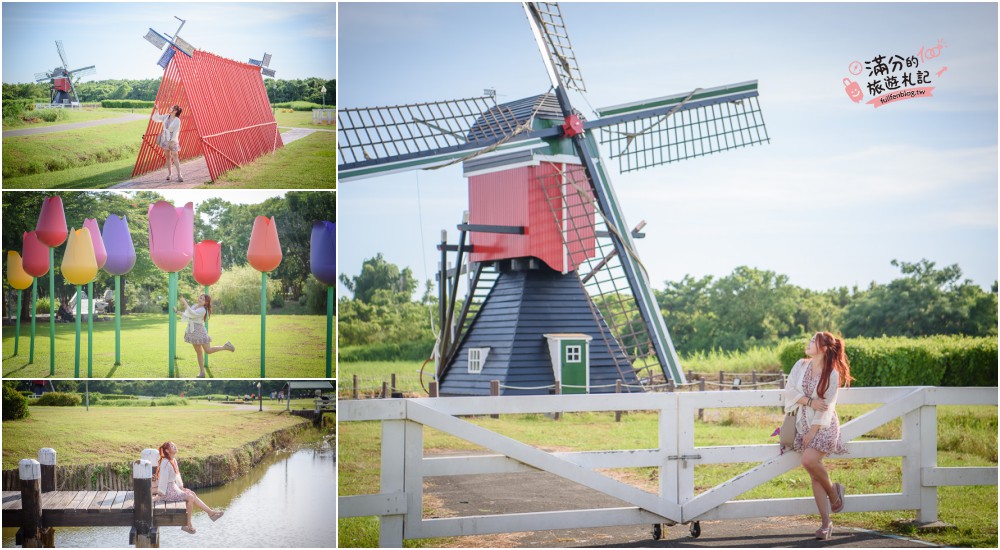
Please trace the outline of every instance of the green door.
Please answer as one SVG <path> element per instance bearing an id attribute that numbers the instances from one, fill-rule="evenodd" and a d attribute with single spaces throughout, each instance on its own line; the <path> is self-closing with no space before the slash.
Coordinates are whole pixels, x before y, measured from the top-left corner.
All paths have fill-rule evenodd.
<path id="1" fill-rule="evenodd" d="M 587 347 L 585 342 L 581 340 L 569 340 L 561 342 L 561 382 L 563 394 L 585 394 L 587 383 Z"/>

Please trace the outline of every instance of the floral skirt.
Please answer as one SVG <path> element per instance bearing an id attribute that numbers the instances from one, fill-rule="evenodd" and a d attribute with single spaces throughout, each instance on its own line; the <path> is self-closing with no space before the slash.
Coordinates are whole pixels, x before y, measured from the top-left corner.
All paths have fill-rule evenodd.
<path id="1" fill-rule="evenodd" d="M 179 142 L 175 141 L 172 141 L 168 142 L 167 146 L 161 146 L 161 148 L 165 151 L 178 151 L 179 153 L 180 145 L 179 147 Z"/>
<path id="2" fill-rule="evenodd" d="M 169 483 L 167 486 L 166 494 L 160 496 L 160 502 L 175 502 L 186 501 L 187 499 L 188 489 L 181 489 L 174 483 Z"/>
<path id="3" fill-rule="evenodd" d="M 211 343 L 211 339 L 208 334 L 203 324 L 191 324 L 189 324 L 184 335 L 184 342 L 191 344 L 202 344 L 207 345 Z"/>
<path id="4" fill-rule="evenodd" d="M 841 439 L 839 421 L 836 411 L 834 411 L 830 425 L 819 429 L 817 433 L 809 444 L 808 448 L 812 448 L 827 454 L 846 454 L 848 451 Z M 810 428 L 804 414 L 800 414 L 796 424 L 796 434 L 794 442 L 794 450 L 798 452 L 804 452 L 805 448 L 803 445 L 804 436 Z"/>

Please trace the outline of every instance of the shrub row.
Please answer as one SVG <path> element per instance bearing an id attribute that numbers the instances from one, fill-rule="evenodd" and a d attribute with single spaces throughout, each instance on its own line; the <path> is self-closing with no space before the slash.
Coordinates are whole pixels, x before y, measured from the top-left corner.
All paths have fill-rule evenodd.
<path id="1" fill-rule="evenodd" d="M 349 362 L 372 361 L 421 361 L 430 357 L 435 343 L 435 339 L 425 339 L 417 341 L 398 343 L 387 343 L 358 346 L 353 346 L 338 350 L 338 357 L 340 361 Z"/>
<path id="2" fill-rule="evenodd" d="M 75 393 L 57 392 L 48 392 L 36 399 L 32 404 L 36 406 L 80 406 L 83 401 L 80 395 Z"/>
<path id="3" fill-rule="evenodd" d="M 313 109 L 321 109 L 325 107 L 320 104 L 302 101 L 293 101 L 289 102 L 272 104 L 272 108 L 278 108 L 291 109 L 297 111 L 310 111 Z"/>
<path id="4" fill-rule="evenodd" d="M 2 417 L 3 421 L 24 419 L 30 415 L 27 403 L 27 398 L 10 385 L 4 384 L 3 389 Z"/>
<path id="5" fill-rule="evenodd" d="M 935 336 L 922 338 L 861 338 L 845 340 L 845 350 L 851 365 L 851 374 L 855 379 L 853 386 L 917 386 L 921 385 L 962 387 L 967 386 L 991 387 L 998 385 L 998 344 L 996 338 L 977 338 L 958 336 Z M 803 357 L 807 339 L 803 338 L 786 344 L 778 355 L 783 369 L 788 374 L 796 361 Z"/>
<path id="6" fill-rule="evenodd" d="M 101 107 L 106 108 L 153 108 L 156 102 L 152 101 L 129 100 L 101 100 Z"/>

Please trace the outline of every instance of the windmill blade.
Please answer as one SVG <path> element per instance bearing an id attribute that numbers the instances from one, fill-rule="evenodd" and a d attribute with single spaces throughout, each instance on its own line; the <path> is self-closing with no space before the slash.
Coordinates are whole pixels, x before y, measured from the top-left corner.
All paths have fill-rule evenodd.
<path id="1" fill-rule="evenodd" d="M 546 63 L 553 85 L 558 87 L 560 81 L 565 87 L 582 92 L 586 91 L 580 71 L 559 6 L 553 2 L 525 2 L 524 7 L 529 18 L 538 24 L 532 27 Z M 553 70 L 558 75 L 558 79 L 552 74 Z"/>
<path id="2" fill-rule="evenodd" d="M 435 167 L 459 161 L 480 150 L 494 146 L 506 149 L 541 143 L 540 139 L 518 140 L 534 112 L 527 115 L 514 113 L 509 107 L 497 104 L 491 96 L 462 99 L 395 106 L 348 109 L 338 109 L 338 179 L 343 180 L 391 173 L 397 171 Z"/>
<path id="3" fill-rule="evenodd" d="M 34 78 L 35 76 L 36 82 L 40 82 L 51 79 L 53 75 L 49 72 L 43 72 L 41 73 L 35 73 Z"/>
<path id="4" fill-rule="evenodd" d="M 757 80 L 599 109 L 600 120 L 585 123 L 585 128 L 601 128 L 601 144 L 606 145 L 611 159 L 617 159 L 621 172 L 627 172 L 737 148 L 770 142 L 759 107 Z"/>
<path id="5" fill-rule="evenodd" d="M 68 69 L 68 63 L 65 52 L 63 44 L 61 40 L 57 40 L 55 43 L 57 48 L 58 54 L 62 62 L 64 68 Z"/>
<path id="6" fill-rule="evenodd" d="M 69 71 L 69 75 L 76 77 L 81 77 L 91 75 L 96 73 L 96 66 L 91 66 Z"/>

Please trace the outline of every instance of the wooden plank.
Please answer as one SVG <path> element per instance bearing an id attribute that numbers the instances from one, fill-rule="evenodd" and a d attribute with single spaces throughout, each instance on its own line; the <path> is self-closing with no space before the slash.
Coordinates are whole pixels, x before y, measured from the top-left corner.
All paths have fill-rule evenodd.
<path id="1" fill-rule="evenodd" d="M 76 508 L 76 510 L 81 511 L 85 511 L 89 509 L 94 500 L 98 497 L 99 493 L 98 491 L 87 491 L 84 496 L 84 497 L 79 503 Z"/>
<path id="2" fill-rule="evenodd" d="M 404 538 L 409 538 L 408 531 L 419 526 L 422 518 L 423 480 L 422 466 L 423 452 L 423 426 L 415 422 L 405 420 L 404 433 L 405 442 L 404 449 L 403 479 L 404 483 L 403 489 L 407 499 L 407 509 L 404 522 Z"/>
<path id="3" fill-rule="evenodd" d="M 636 507 L 612 508 L 495 515 L 422 520 L 419 530 L 419 538 L 482 534 L 559 529 L 576 529 L 592 527 L 607 527 L 627 525 L 647 525 L 667 522 L 667 519 Z"/>
<path id="4" fill-rule="evenodd" d="M 741 519 L 816 514 L 816 506 L 814 497 L 767 499 L 731 501 L 721 505 L 699 516 L 691 517 L 690 521 Z M 912 509 L 913 503 L 905 496 L 898 493 L 888 494 L 846 495 L 845 502 L 852 512 L 903 510 Z"/>
<path id="5" fill-rule="evenodd" d="M 700 455 L 701 459 L 695 461 L 698 465 L 709 464 L 750 463 L 760 463 L 780 454 L 779 445 L 775 444 L 696 447 L 688 453 Z M 847 455 L 839 455 L 835 458 L 865 458 L 895 456 L 902 456 L 906 450 L 902 440 L 886 440 L 882 441 L 854 441 L 846 444 L 849 452 Z"/>
<path id="6" fill-rule="evenodd" d="M 19 491 L 3 491 L 3 510 L 21 510 L 21 496 Z"/>
<path id="7" fill-rule="evenodd" d="M 97 494 L 89 506 L 88 511 L 93 513 L 97 513 L 103 504 L 103 502 L 106 497 L 108 493 L 107 491 L 98 491 Z"/>
<path id="8" fill-rule="evenodd" d="M 74 510 L 77 509 L 90 492 L 88 491 L 78 491 L 73 499 L 67 504 L 66 508 Z"/>
<path id="9" fill-rule="evenodd" d="M 76 491 L 56 491 L 43 494 L 43 509 L 64 509 L 73 499 L 77 493 Z M 48 499 L 44 498 L 46 495 L 50 495 Z"/>
<path id="10" fill-rule="evenodd" d="M 338 420 L 345 421 L 388 420 L 401 420 L 405 418 L 405 411 L 404 400 L 396 399 L 365 399 L 361 400 L 344 401 L 341 405 L 341 409 L 338 413 Z"/>
<path id="11" fill-rule="evenodd" d="M 65 510 L 60 513 L 45 513 L 45 520 L 47 525 L 55 527 L 72 527 L 76 526 L 83 527 L 132 526 L 132 511 L 115 511 L 105 509 L 96 514 L 91 510 L 84 511 L 80 510 L 73 511 Z"/>
<path id="12" fill-rule="evenodd" d="M 998 467 L 923 467 L 921 471 L 921 482 L 923 486 L 933 487 L 944 486 L 985 486 L 998 484 Z"/>
<path id="13" fill-rule="evenodd" d="M 998 403 L 998 388 L 994 387 L 931 387 L 926 390 L 926 405 L 991 405 L 996 406 Z"/>
<path id="14" fill-rule="evenodd" d="M 406 499 L 404 493 L 366 495 L 343 496 L 338 498 L 338 518 L 396 515 L 406 514 Z"/>
<path id="15" fill-rule="evenodd" d="M 122 504 L 130 492 L 126 491 L 119 491 L 116 495 L 113 504 L 109 507 L 113 510 L 122 510 Z"/>
<path id="16" fill-rule="evenodd" d="M 380 493 L 403 493 L 404 487 L 405 421 L 401 420 L 382 421 L 381 469 L 380 486 Z M 385 548 L 390 547 L 394 548 L 403 547 L 404 515 L 399 515 L 380 516 L 379 546 Z M 404 407 L 401 412 L 405 415 L 405 401 L 399 401 Z"/>
<path id="17" fill-rule="evenodd" d="M 131 511 L 134 506 L 134 491 L 126 491 L 126 498 L 116 507 L 119 509 Z"/>

